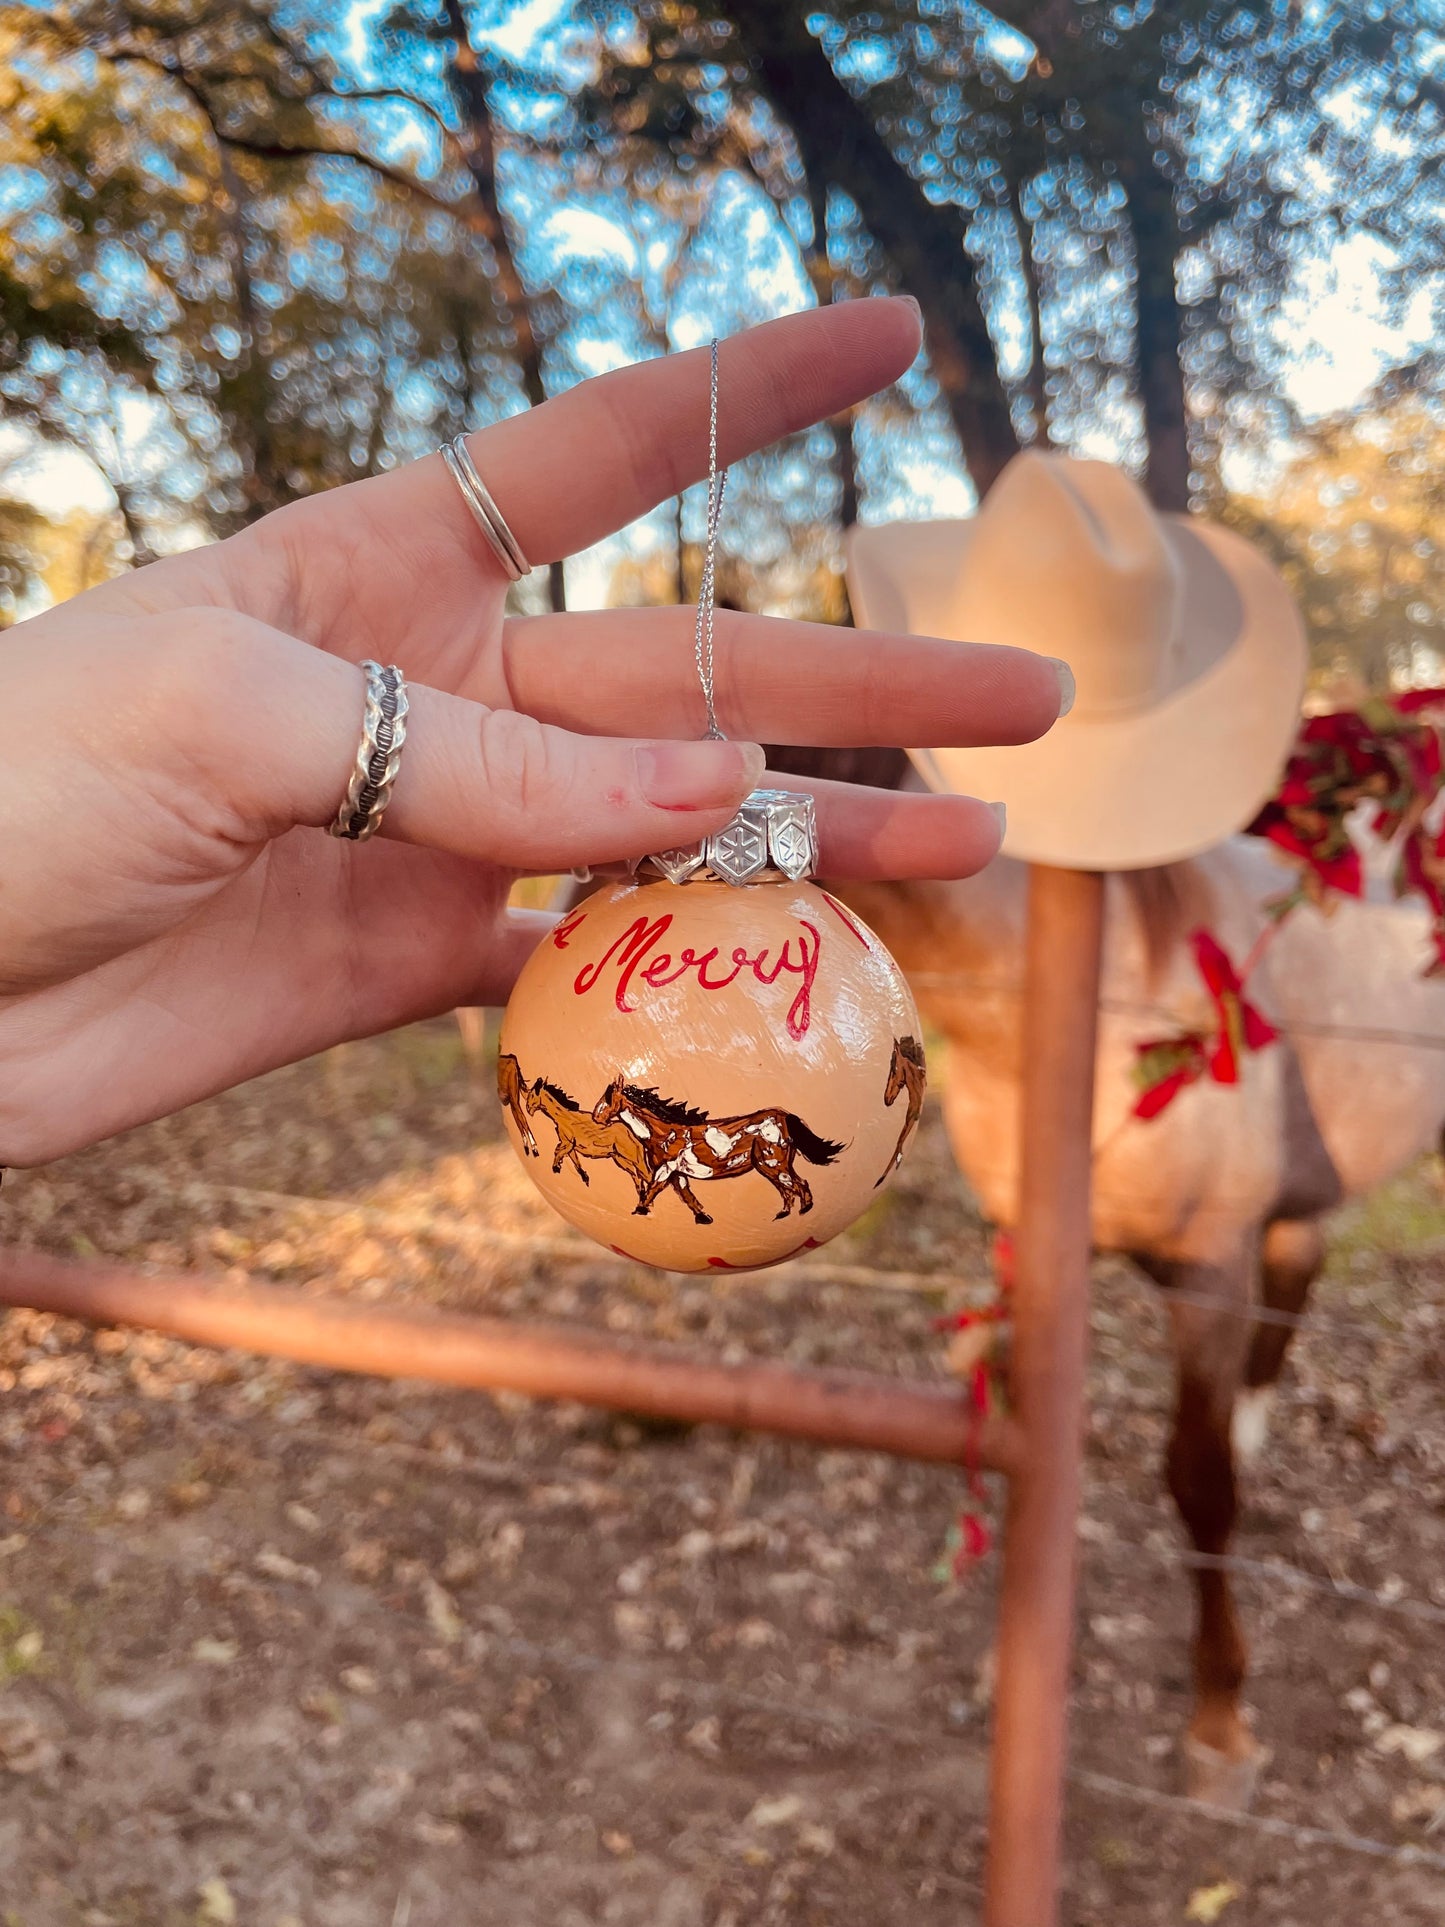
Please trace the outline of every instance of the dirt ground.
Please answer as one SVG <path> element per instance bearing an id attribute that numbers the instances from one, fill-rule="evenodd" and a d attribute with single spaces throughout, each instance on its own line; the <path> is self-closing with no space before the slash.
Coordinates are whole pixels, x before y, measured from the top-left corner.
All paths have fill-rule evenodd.
<path id="1" fill-rule="evenodd" d="M 863 1927 L 976 1921 L 984 1843 L 992 1557 L 958 1590 L 933 1576 L 961 1483 L 948 1471 L 400 1383 L 366 1382 L 16 1313 L 0 1326 L 0 1922 L 11 1927 Z M 949 1163 L 934 1109 L 901 1179 L 855 1234 L 803 1265 L 749 1279 L 667 1280 L 592 1254 L 551 1219 L 501 1141 L 487 1072 L 471 1077 L 449 1021 L 337 1051 L 39 1173 L 5 1180 L 0 1237 L 61 1252 L 218 1269 L 319 1291 L 553 1316 L 728 1349 L 910 1372 L 938 1370 L 933 1317 L 986 1280 L 986 1238 Z M 1432 1167 L 1339 1225 L 1318 1328 L 1296 1345 L 1267 1462 L 1252 1482 L 1239 1553 L 1381 1592 L 1391 1607 L 1254 1574 L 1241 1580 L 1259 1732 L 1273 1750 L 1254 1811 L 1263 1822 L 1343 1831 L 1445 1857 L 1445 1205 Z M 1189 1585 L 1158 1467 L 1169 1388 L 1163 1317 L 1150 1288 L 1121 1263 L 1098 1266 L 1065 1917 L 1077 1927 L 1223 1921 L 1226 1927 L 1420 1926 L 1445 1920 L 1445 1872 L 1144 1802 L 1179 1789 L 1176 1742 L 1187 1711 Z M 825 1268 L 876 1267 L 871 1284 Z"/>

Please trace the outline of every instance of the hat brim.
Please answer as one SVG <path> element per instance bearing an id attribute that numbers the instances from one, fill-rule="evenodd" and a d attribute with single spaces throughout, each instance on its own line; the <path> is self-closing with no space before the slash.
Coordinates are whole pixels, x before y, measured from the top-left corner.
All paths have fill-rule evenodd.
<path id="1" fill-rule="evenodd" d="M 1004 748 L 922 748 L 909 752 L 929 787 L 1006 803 L 1005 853 L 1026 861 L 1086 869 L 1138 869 L 1195 855 L 1244 827 L 1274 792 L 1295 736 L 1307 664 L 1306 642 L 1299 612 L 1277 570 L 1244 539 L 1203 519 L 1169 515 L 1160 522 L 1185 572 L 1184 622 L 1189 623 L 1188 581 L 1194 565 L 1223 569 L 1240 601 L 1236 638 L 1202 674 L 1145 709 L 1119 715 L 1066 717 L 1036 743 Z M 849 540 L 848 584 L 854 612 L 863 625 L 947 636 L 946 587 L 956 580 L 973 525 L 957 522 L 910 526 L 913 566 L 901 581 L 887 526 L 854 529 Z M 1068 658 L 1067 635 L 1050 641 L 1050 652 Z"/>

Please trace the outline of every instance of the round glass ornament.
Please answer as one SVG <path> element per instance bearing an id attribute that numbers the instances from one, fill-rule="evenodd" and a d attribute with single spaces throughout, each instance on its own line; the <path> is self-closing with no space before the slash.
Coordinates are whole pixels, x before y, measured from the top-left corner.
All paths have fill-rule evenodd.
<path id="1" fill-rule="evenodd" d="M 540 944 L 518 979 L 501 1027 L 498 1080 L 508 1135 L 539 1190 L 565 1219 L 614 1252 L 660 1268 L 696 1272 L 768 1266 L 827 1242 L 860 1215 L 895 1171 L 921 1111 L 926 1076 L 917 1011 L 903 974 L 879 938 L 846 906 L 809 879 L 815 860 L 811 796 L 756 791 L 726 828 L 694 849 L 665 852 L 585 899 Z"/>

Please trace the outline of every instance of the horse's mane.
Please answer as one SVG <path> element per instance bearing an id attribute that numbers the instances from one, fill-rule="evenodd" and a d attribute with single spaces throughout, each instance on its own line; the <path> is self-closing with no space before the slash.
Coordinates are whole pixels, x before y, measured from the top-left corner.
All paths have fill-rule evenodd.
<path id="1" fill-rule="evenodd" d="M 1151 987 L 1157 987 L 1189 931 L 1197 926 L 1208 926 L 1213 916 L 1212 894 L 1206 879 L 1197 865 L 1188 859 L 1174 863 L 1123 872 L 1124 886 L 1134 908 L 1144 948 L 1146 974 Z"/>
<path id="2" fill-rule="evenodd" d="M 544 1079 L 538 1079 L 538 1086 L 547 1092 L 568 1111 L 575 1112 L 580 1111 L 581 1107 L 579 1103 L 557 1085 Z"/>
<path id="3" fill-rule="evenodd" d="M 704 1126 L 710 1122 L 707 1114 L 683 1102 L 662 1098 L 654 1088 L 623 1084 L 622 1093 L 633 1104 L 668 1122 L 685 1125 Z"/>
<path id="4" fill-rule="evenodd" d="M 916 1067 L 922 1069 L 926 1069 L 926 1061 L 923 1047 L 911 1034 L 895 1040 L 900 1053 Z"/>

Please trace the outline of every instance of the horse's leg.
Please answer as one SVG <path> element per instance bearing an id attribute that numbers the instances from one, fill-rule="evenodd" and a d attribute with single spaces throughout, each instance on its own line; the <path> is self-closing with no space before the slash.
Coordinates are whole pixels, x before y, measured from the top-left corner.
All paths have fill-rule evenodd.
<path id="1" fill-rule="evenodd" d="M 782 1209 L 775 1213 L 775 1220 L 785 1218 L 791 1211 L 796 1200 L 794 1188 L 798 1181 L 788 1162 L 788 1154 L 785 1148 L 760 1136 L 753 1136 L 750 1167 L 765 1177 L 783 1200 Z"/>
<path id="2" fill-rule="evenodd" d="M 1266 1308 L 1296 1317 L 1303 1313 L 1311 1286 L 1324 1266 L 1325 1241 L 1317 1220 L 1281 1219 L 1265 1228 L 1261 1265 L 1261 1301 Z M 1274 1391 L 1293 1333 L 1293 1326 L 1270 1323 L 1255 1323 L 1245 1366 L 1243 1385 L 1235 1405 L 1232 1423 L 1232 1440 L 1236 1461 L 1245 1468 L 1257 1462 L 1265 1446 Z"/>
<path id="3" fill-rule="evenodd" d="M 611 1154 L 612 1161 L 632 1179 L 636 1188 L 640 1208 L 646 1192 L 650 1175 L 647 1167 L 641 1156 L 629 1147 L 621 1149 L 614 1145 Z"/>
<path id="4" fill-rule="evenodd" d="M 632 1215 L 648 1215 L 662 1188 L 668 1181 L 668 1175 L 650 1171 L 646 1183 L 640 1190 L 639 1201 Z"/>
<path id="5" fill-rule="evenodd" d="M 681 1170 L 673 1174 L 671 1181 L 673 1187 L 692 1212 L 696 1223 L 700 1225 L 710 1225 L 715 1221 L 706 1211 L 695 1195 Z"/>
<path id="6" fill-rule="evenodd" d="M 1229 1264 L 1147 1263 L 1146 1268 L 1164 1286 L 1219 1303 L 1209 1306 L 1171 1301 L 1178 1377 L 1177 1400 L 1167 1459 L 1167 1483 L 1197 1552 L 1213 1561 L 1227 1554 L 1238 1505 L 1229 1426 L 1248 1348 L 1251 1250 Z M 1195 1570 L 1198 1612 L 1194 1652 L 1195 1705 L 1184 1747 L 1188 1790 L 1192 1797 L 1239 1809 L 1250 1802 L 1262 1753 L 1242 1714 L 1240 1702 L 1248 1655 L 1235 1609 L 1228 1572 L 1203 1564 Z"/>

